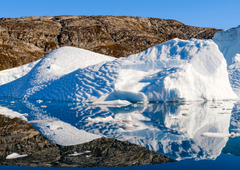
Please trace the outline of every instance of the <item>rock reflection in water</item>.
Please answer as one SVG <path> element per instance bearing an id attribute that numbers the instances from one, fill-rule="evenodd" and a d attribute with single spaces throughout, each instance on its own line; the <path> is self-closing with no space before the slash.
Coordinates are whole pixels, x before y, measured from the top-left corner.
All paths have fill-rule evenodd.
<path id="1" fill-rule="evenodd" d="M 168 156 L 174 159 L 181 160 L 190 158 L 195 160 L 210 159 L 214 160 L 220 155 L 229 138 L 216 138 L 212 137 L 208 138 L 202 137 L 201 134 L 205 132 L 222 133 L 229 133 L 229 127 L 238 128 L 238 115 L 237 108 L 234 101 L 197 102 L 181 103 L 163 103 L 135 104 L 120 107 L 83 105 L 77 103 L 51 102 L 44 101 L 40 104 L 34 101 L 25 101 L 20 104 L 22 108 L 20 113 L 29 113 L 28 120 L 46 120 L 50 119 L 56 121 L 62 121 L 75 128 L 83 130 L 90 133 L 129 142 L 135 144 L 140 145 L 149 149 Z M 46 132 L 57 132 L 51 125 L 55 122 L 41 122 L 33 125 L 50 140 L 60 144 L 59 138 L 56 133 L 53 135 Z M 231 116 L 233 105 L 235 109 L 235 120 Z M 44 104 L 48 104 L 48 108 L 40 108 Z M 11 110 L 18 111 L 13 106 Z M 15 105 L 20 101 L 15 101 Z"/>
<path id="2" fill-rule="evenodd" d="M 46 166 L 69 167 L 85 167 L 108 166 L 127 166 L 151 164 L 157 164 L 175 161 L 174 160 L 155 152 L 149 150 L 143 147 L 126 142 L 122 142 L 112 138 L 107 138 L 103 137 L 81 145 L 65 146 L 61 146 L 53 143 L 40 134 L 32 125 L 25 122 L 18 118 L 11 119 L 0 115 L 0 165 L 36 166 Z M 16 159 L 6 159 L 6 157 L 13 153 L 17 153 L 23 155 L 29 155 L 25 157 Z"/>

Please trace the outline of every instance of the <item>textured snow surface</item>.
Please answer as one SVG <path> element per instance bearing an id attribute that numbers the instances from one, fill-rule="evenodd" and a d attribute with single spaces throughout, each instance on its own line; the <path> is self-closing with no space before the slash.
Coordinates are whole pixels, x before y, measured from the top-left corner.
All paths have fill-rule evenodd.
<path id="1" fill-rule="evenodd" d="M 99 63 L 103 61 L 110 61 L 115 58 L 108 56 L 99 54 L 85 50 L 77 48 L 71 47 L 63 47 L 53 51 L 46 56 L 37 63 L 30 72 L 21 78 L 16 80 L 5 86 L 5 85 L 1 86 L 6 90 L 5 94 L 2 93 L 2 95 L 15 97 L 20 98 L 32 98 L 28 97 L 44 88 L 47 88 L 50 83 L 55 80 L 58 79 L 64 75 L 76 70 L 77 69 L 82 68 Z M 58 95 L 51 99 L 58 99 Z M 64 85 L 72 83 L 70 82 L 65 82 Z M 61 93 L 58 94 L 61 95 Z"/>
<path id="2" fill-rule="evenodd" d="M 220 50 L 223 54 L 226 59 L 228 66 L 228 70 L 230 82 L 233 89 L 236 94 L 240 97 L 240 26 L 238 26 L 238 27 L 218 32 L 214 35 L 213 40 L 218 45 Z"/>
<path id="3" fill-rule="evenodd" d="M 114 59 L 111 57 L 105 56 L 84 50 L 71 47 L 63 47 L 52 52 L 45 57 L 26 75 L 21 78 L 0 87 L 0 95 L 26 99 L 41 99 L 70 101 L 89 102 L 96 102 L 101 104 L 114 103 L 108 101 L 123 101 L 136 102 L 159 101 L 199 100 L 237 99 L 237 95 L 233 92 L 229 82 L 226 62 L 217 45 L 211 40 L 202 40 L 192 39 L 187 41 L 185 40 L 174 39 L 151 48 L 139 54 L 131 55 L 126 58 Z"/>

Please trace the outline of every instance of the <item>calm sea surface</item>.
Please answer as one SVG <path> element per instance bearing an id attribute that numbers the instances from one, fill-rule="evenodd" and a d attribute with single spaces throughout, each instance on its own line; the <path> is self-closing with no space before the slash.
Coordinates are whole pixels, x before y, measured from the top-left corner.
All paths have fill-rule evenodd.
<path id="1" fill-rule="evenodd" d="M 32 124 L 38 131 L 51 141 L 58 144 L 65 143 L 63 144 L 71 143 L 71 139 L 63 141 L 49 132 L 54 132 L 51 122 L 65 122 L 58 129 L 62 129 L 72 127 L 91 133 L 124 141 L 143 146 L 149 149 L 177 160 L 177 162 L 155 165 L 150 165 L 126 167 L 115 167 L 87 168 L 90 169 L 147 169 L 145 168 L 159 169 L 240 169 L 240 137 L 221 137 L 223 135 L 234 133 L 236 134 L 240 132 L 240 103 L 236 101 L 195 102 L 179 103 L 147 103 L 149 104 L 136 103 L 126 106 L 108 106 L 104 105 L 98 106 L 89 104 L 73 103 L 68 102 L 31 100 L 26 101 L 12 98 L 0 98 L 0 114 L 11 114 L 11 112 L 22 114 L 26 117 L 28 121 L 39 121 Z M 0 166 L 0 170 L 17 169 L 60 169 L 53 167 L 20 167 L 19 166 Z M 219 134 L 220 137 L 202 137 L 202 133 L 209 132 Z M 75 168 L 64 168 L 67 169 L 77 169 Z"/>

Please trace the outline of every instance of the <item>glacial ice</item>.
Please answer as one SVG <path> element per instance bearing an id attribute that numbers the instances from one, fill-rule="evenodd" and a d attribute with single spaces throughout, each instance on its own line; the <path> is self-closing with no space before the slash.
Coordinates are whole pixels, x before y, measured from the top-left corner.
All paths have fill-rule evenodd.
<path id="1" fill-rule="evenodd" d="M 118 103 L 135 102 L 162 101 L 185 101 L 208 100 L 236 99 L 238 98 L 232 89 L 229 82 L 226 62 L 217 45 L 211 40 L 199 40 L 195 39 L 187 40 L 174 39 L 148 49 L 138 54 L 131 55 L 125 58 L 116 59 L 73 47 L 66 47 L 60 48 L 52 52 L 45 57 L 26 75 L 16 80 L 4 85 L 0 86 L 0 94 L 3 96 L 8 96 L 25 99 L 38 99 L 56 100 L 86 102 L 94 102 L 102 104 L 118 102 Z"/>
<path id="2" fill-rule="evenodd" d="M 240 97 L 240 25 L 237 27 L 226 30 L 218 32 L 214 35 L 213 40 L 218 46 L 220 50 L 223 54 L 227 62 L 228 68 L 227 66 L 229 77 L 230 83 L 235 93 Z"/>

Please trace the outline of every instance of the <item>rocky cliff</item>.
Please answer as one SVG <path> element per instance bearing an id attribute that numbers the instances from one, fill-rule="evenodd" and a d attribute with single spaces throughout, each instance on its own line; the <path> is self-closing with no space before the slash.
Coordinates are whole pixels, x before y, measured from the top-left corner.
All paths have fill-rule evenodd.
<path id="1" fill-rule="evenodd" d="M 25 122 L 18 118 L 11 119 L 0 115 L 0 165 L 36 166 L 41 166 L 46 167 L 50 166 L 57 167 L 94 167 L 131 166 L 153 164 L 159 164 L 169 162 L 173 162 L 174 160 L 158 153 L 149 150 L 144 147 L 111 138 L 107 138 L 103 137 L 84 144 L 69 146 L 60 146 L 49 141 L 36 130 L 32 125 Z M 29 156 L 16 159 L 6 159 L 6 157 L 13 153 L 26 154 Z"/>
<path id="2" fill-rule="evenodd" d="M 2 70 L 18 66 L 31 62 L 43 57 L 44 55 L 57 48 L 64 46 L 73 46 L 116 57 L 123 57 L 140 52 L 148 48 L 156 45 L 176 37 L 183 39 L 197 38 L 202 39 L 210 39 L 219 30 L 212 28 L 203 28 L 184 25 L 183 23 L 173 20 L 168 20 L 156 18 L 131 17 L 125 16 L 62 16 L 46 17 L 33 17 L 11 18 L 0 18 L 0 70 Z"/>

